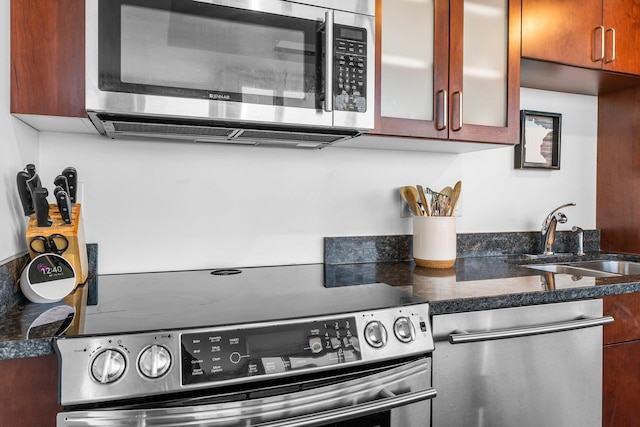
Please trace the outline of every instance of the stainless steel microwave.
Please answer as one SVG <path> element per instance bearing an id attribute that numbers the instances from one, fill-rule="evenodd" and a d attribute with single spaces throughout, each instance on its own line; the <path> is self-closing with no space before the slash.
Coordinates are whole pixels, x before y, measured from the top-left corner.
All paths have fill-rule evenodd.
<path id="1" fill-rule="evenodd" d="M 190 141 L 256 145 L 280 145 L 318 148 L 353 137 L 374 127 L 374 0 L 114 0 L 86 0 L 86 105 L 89 116 L 99 132 L 112 138 L 165 138 Z"/>

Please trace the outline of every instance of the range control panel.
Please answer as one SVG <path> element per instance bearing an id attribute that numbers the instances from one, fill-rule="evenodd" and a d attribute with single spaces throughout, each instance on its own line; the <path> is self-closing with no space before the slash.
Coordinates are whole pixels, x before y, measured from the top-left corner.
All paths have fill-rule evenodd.
<path id="1" fill-rule="evenodd" d="M 340 367 L 377 362 L 414 355 L 430 353 L 434 348 L 428 313 L 428 303 L 409 306 L 313 318 L 173 331 L 147 332 L 106 336 L 59 337 L 53 342 L 60 359 L 60 400 L 62 405 L 89 403 L 255 381 L 317 371 L 326 371 Z"/>
<path id="2" fill-rule="evenodd" d="M 181 340 L 182 385 L 186 385 L 264 375 L 275 374 L 304 369 L 334 365 L 362 360 L 355 317 L 347 317 L 292 324 L 266 326 L 261 328 L 224 331 L 216 330 L 183 334 Z"/>

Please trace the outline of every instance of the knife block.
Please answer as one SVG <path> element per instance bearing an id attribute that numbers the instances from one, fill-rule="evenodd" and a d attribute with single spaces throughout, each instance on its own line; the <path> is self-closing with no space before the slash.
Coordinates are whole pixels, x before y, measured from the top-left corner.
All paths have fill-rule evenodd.
<path id="1" fill-rule="evenodd" d="M 27 246 L 31 259 L 35 258 L 38 254 L 31 250 L 29 243 L 36 236 L 41 236 L 48 237 L 53 234 L 60 234 L 66 237 L 69 243 L 68 247 L 62 255 L 73 267 L 75 271 L 77 280 L 76 286 L 86 282 L 88 275 L 88 258 L 82 220 L 80 204 L 73 204 L 71 213 L 72 223 L 68 224 L 65 223 L 58 211 L 57 205 L 50 204 L 49 215 L 53 224 L 49 227 L 39 227 L 34 215 L 30 218 L 26 234 L 26 238 Z"/>

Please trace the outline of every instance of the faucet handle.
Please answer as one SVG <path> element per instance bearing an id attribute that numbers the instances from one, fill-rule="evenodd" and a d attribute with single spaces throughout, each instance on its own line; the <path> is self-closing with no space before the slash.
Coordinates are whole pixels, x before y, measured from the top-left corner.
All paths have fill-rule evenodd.
<path id="1" fill-rule="evenodd" d="M 577 256 L 581 256 L 585 255 L 584 250 L 584 231 L 581 227 L 575 226 L 573 226 L 571 230 L 573 232 L 578 234 L 578 243 Z"/>

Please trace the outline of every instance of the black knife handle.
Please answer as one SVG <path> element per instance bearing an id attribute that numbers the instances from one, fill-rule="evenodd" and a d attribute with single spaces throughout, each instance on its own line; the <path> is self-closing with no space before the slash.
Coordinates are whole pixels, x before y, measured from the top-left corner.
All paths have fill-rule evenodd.
<path id="1" fill-rule="evenodd" d="M 71 215 L 71 203 L 68 194 L 62 187 L 58 186 L 54 190 L 54 194 L 56 199 L 59 212 L 63 220 L 67 224 L 72 224 Z"/>
<path id="2" fill-rule="evenodd" d="M 77 170 L 73 167 L 67 167 L 62 171 L 62 175 L 67 178 L 68 189 L 68 193 L 71 203 L 76 203 L 77 187 L 78 180 L 77 175 Z"/>
<path id="3" fill-rule="evenodd" d="M 36 175 L 36 166 L 33 164 L 27 164 L 25 167 L 25 171 L 28 173 L 30 178 Z"/>
<path id="4" fill-rule="evenodd" d="M 36 172 L 32 177 L 31 175 L 29 179 L 27 182 L 29 190 L 33 193 L 34 189 L 41 187 L 42 187 L 41 182 L 41 181 L 38 174 Z"/>
<path id="5" fill-rule="evenodd" d="M 20 171 L 17 175 L 17 187 L 19 196 L 23 209 L 25 216 L 29 216 L 35 212 L 34 207 L 32 196 L 27 182 L 30 178 L 28 172 L 24 171 Z"/>
<path id="6" fill-rule="evenodd" d="M 63 175 L 58 175 L 54 180 L 54 186 L 58 187 L 58 186 L 62 188 L 68 195 L 70 191 L 67 178 Z M 55 191 L 54 189 L 54 193 L 55 195 Z"/>
<path id="7" fill-rule="evenodd" d="M 48 192 L 46 188 L 42 187 L 38 187 L 32 190 L 33 197 L 37 223 L 38 227 L 49 227 L 53 224 L 49 216 L 49 205 L 47 200 Z"/>

